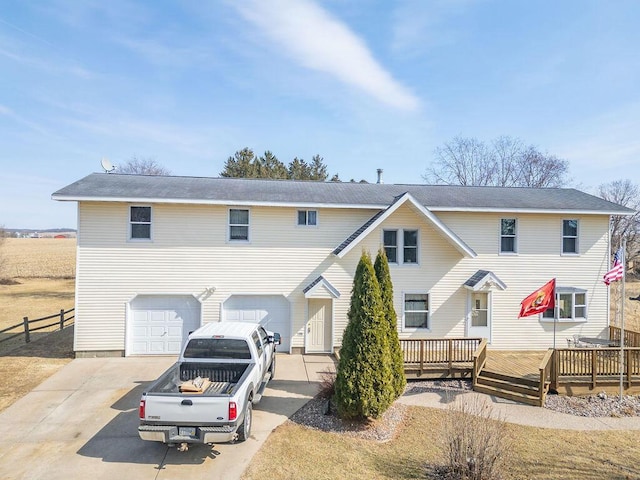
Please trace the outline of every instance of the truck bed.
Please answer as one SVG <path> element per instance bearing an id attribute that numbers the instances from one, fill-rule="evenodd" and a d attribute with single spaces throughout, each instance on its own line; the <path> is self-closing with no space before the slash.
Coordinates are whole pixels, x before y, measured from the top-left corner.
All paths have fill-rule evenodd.
<path id="1" fill-rule="evenodd" d="M 169 394 L 192 395 L 220 395 L 231 394 L 235 386 L 241 379 L 247 370 L 251 363 L 217 363 L 184 362 L 176 364 L 171 368 L 153 384 L 147 390 L 147 394 Z M 213 383 L 202 393 L 183 393 L 179 391 L 179 387 L 184 382 L 198 377 L 207 378 Z"/>

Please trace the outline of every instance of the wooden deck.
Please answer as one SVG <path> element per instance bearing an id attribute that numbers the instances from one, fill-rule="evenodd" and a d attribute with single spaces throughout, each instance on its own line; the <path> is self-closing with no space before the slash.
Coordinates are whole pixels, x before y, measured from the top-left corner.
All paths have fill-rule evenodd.
<path id="1" fill-rule="evenodd" d="M 612 392 L 620 386 L 620 373 L 619 348 L 565 348 L 530 351 L 514 351 L 488 350 L 486 338 L 436 338 L 432 339 L 400 339 L 403 354 L 405 375 L 409 379 L 450 378 L 472 378 L 474 390 L 533 405 L 543 406 L 548 391 L 571 395 L 593 394 L 594 390 Z M 625 357 L 623 377 L 623 386 L 627 394 L 640 393 L 640 332 L 625 331 Z M 620 338 L 620 331 L 611 326 L 610 339 Z"/>
<path id="2" fill-rule="evenodd" d="M 487 361 L 484 370 L 532 380 L 539 380 L 539 366 L 548 350 L 532 351 L 509 351 L 487 350 Z"/>

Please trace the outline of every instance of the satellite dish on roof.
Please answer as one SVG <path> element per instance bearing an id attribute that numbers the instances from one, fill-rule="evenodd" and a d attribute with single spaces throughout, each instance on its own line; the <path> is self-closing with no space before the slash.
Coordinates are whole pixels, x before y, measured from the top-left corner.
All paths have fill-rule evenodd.
<path id="1" fill-rule="evenodd" d="M 104 169 L 106 173 L 110 173 L 112 172 L 117 168 L 111 162 L 111 161 L 106 158 L 102 158 L 101 163 L 102 168 Z"/>

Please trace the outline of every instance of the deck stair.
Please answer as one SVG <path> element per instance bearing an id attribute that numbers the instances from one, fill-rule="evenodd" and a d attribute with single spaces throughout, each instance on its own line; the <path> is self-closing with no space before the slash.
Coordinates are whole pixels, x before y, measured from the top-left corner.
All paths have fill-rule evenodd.
<path id="1" fill-rule="evenodd" d="M 540 382 L 536 380 L 490 371 L 485 369 L 480 372 L 476 379 L 474 386 L 474 390 L 478 392 L 518 402 L 535 406 L 540 406 Z M 542 388 L 548 390 L 549 386 L 546 382 Z"/>

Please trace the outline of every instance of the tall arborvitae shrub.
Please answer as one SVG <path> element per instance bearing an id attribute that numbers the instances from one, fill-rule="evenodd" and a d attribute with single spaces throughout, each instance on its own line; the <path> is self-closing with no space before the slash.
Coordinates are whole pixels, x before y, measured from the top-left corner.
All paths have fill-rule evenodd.
<path id="1" fill-rule="evenodd" d="M 339 362 L 337 367 L 334 399 L 339 415 L 344 418 L 377 418 L 389 408 L 395 397 L 386 322 L 381 299 L 381 292 L 369 254 L 364 251 L 355 273 L 350 308 L 348 314 L 349 322 L 344 332 Z"/>
<path id="2" fill-rule="evenodd" d="M 387 334 L 390 348 L 391 366 L 395 396 L 396 399 L 403 394 L 406 384 L 406 378 L 404 372 L 404 362 L 397 329 L 397 317 L 393 301 L 393 289 L 388 262 L 385 251 L 381 248 L 377 254 L 374 266 L 375 273 L 381 289 L 382 304 L 388 329 Z"/>

